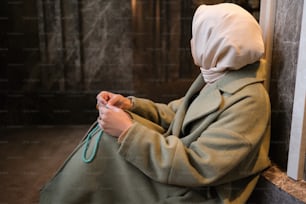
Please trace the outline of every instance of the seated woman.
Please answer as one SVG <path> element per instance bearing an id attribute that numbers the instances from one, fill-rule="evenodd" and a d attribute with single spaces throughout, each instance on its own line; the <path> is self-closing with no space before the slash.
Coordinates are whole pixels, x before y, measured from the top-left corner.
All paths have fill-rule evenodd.
<path id="1" fill-rule="evenodd" d="M 155 103 L 151 100 L 124 96 L 105 91 L 98 94 L 97 101 L 100 116 L 83 141 L 75 150 L 49 183 L 42 189 L 40 202 L 58 204 L 79 203 L 132 204 L 171 203 L 175 204 L 184 203 L 245 203 L 253 190 L 261 172 L 271 164 L 268 155 L 270 131 L 270 107 L 269 98 L 263 85 L 263 80 L 257 77 L 259 62 L 264 52 L 264 45 L 259 25 L 252 15 L 237 5 L 224 3 L 216 5 L 201 5 L 195 12 L 192 24 L 192 32 L 191 47 L 194 63 L 200 67 L 200 73 L 183 98 L 165 104 Z"/>

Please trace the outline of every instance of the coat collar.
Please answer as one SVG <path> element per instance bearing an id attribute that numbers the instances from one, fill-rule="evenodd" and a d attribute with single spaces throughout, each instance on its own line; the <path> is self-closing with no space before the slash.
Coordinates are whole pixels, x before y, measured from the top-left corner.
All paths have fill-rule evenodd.
<path id="1" fill-rule="evenodd" d="M 216 84 L 217 88 L 223 92 L 230 93 L 228 94 L 233 94 L 241 89 L 246 86 L 253 83 L 263 82 L 265 80 L 256 76 L 260 65 L 258 61 L 255 63 L 251 64 L 241 69 L 236 71 L 232 71 L 228 72 L 225 76 L 216 82 Z"/>
<path id="2" fill-rule="evenodd" d="M 214 83 L 204 86 L 204 81 L 201 75 L 197 78 L 188 91 L 185 97 L 185 102 L 181 108 L 179 116 L 181 121 L 179 122 L 183 126 L 183 130 L 186 125 L 192 121 L 196 120 L 209 114 L 217 110 L 221 106 L 222 102 L 222 93 L 233 94 L 249 84 L 258 83 L 262 82 L 264 80 L 256 77 L 259 63 L 253 63 L 255 64 L 248 65 L 242 69 L 235 71 L 230 71 L 223 77 Z M 197 97 L 193 101 L 189 106 L 189 101 L 193 94 L 198 92 L 200 85 L 202 89 Z M 178 129 L 179 124 L 177 124 Z"/>

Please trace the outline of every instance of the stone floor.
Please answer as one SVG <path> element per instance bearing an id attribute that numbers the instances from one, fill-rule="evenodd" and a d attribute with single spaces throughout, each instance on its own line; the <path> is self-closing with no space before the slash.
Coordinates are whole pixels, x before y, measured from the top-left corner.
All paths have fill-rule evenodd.
<path id="1" fill-rule="evenodd" d="M 50 179 L 56 170 L 79 142 L 84 135 L 89 126 L 67 126 L 63 127 L 53 126 L 39 126 L 37 127 L 13 127 L 2 129 L 0 129 L 0 204 L 31 204 L 38 203 L 38 197 L 40 188 Z"/>

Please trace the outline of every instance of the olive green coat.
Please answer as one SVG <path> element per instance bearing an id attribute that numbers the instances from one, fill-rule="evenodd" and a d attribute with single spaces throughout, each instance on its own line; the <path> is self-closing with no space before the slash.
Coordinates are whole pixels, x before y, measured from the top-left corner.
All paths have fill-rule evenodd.
<path id="1" fill-rule="evenodd" d="M 257 182 L 259 173 L 271 164 L 268 156 L 270 129 L 270 105 L 268 96 L 262 84 L 262 80 L 255 78 L 258 64 L 254 63 L 238 71 L 231 71 L 215 83 L 204 87 L 204 82 L 202 76 L 198 77 L 188 91 L 184 98 L 172 102 L 167 105 L 155 103 L 149 100 L 132 97 L 135 105 L 130 114 L 135 121 L 130 129 L 125 133 L 123 141 L 119 143 L 116 138 L 103 133 L 95 159 L 87 164 L 82 161 L 82 153 L 84 141 L 78 146 L 55 176 L 41 191 L 41 203 L 67 204 L 72 203 L 132 204 L 171 203 L 175 204 L 200 203 L 245 203 Z M 144 118 L 154 122 L 149 124 Z M 93 144 L 88 151 L 91 152 Z"/>

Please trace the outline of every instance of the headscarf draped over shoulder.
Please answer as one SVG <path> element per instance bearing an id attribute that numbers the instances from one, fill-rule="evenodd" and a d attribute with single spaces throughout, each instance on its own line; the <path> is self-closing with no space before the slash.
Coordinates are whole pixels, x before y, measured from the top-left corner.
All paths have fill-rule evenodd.
<path id="1" fill-rule="evenodd" d="M 261 28 L 255 18 L 248 12 L 239 6 L 231 3 L 221 3 L 223 4 L 211 5 L 202 5 L 198 7 L 194 15 L 192 25 L 192 36 L 191 43 L 192 55 L 196 65 L 200 66 L 204 80 L 208 83 L 212 83 L 221 77 L 229 70 L 238 70 L 246 65 L 258 61 L 263 56 L 264 50 L 264 45 Z"/>

